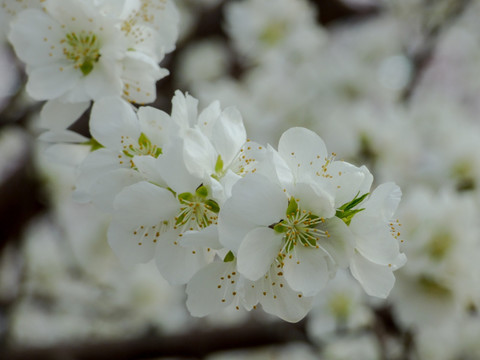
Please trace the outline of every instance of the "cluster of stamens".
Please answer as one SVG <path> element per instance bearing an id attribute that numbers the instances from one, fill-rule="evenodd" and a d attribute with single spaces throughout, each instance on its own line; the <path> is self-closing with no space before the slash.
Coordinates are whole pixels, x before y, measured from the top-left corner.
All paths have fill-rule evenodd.
<path id="1" fill-rule="evenodd" d="M 208 190 L 202 185 L 196 190 L 195 194 L 187 193 L 183 193 L 178 196 L 180 204 L 182 205 L 178 214 L 175 218 L 175 222 L 174 229 L 181 229 L 182 231 L 195 230 L 200 230 L 212 225 L 217 225 L 219 208 L 217 203 L 213 200 L 207 198 L 208 194 Z"/>
<path id="2" fill-rule="evenodd" d="M 329 231 L 320 229 L 318 225 L 325 222 L 324 218 L 316 216 L 309 211 L 303 210 L 297 206 L 297 200 L 291 197 L 288 208 L 286 218 L 273 226 L 274 230 L 281 233 L 284 233 L 284 244 L 278 255 L 277 259 L 281 265 L 286 256 L 290 257 L 296 245 L 318 249 L 320 247 L 317 243 L 318 239 L 322 237 L 330 237 Z"/>
<path id="3" fill-rule="evenodd" d="M 99 40 L 96 35 L 91 32 L 91 31 L 87 33 L 83 31 L 78 34 L 74 32 L 68 33 L 66 34 L 65 38 L 60 41 L 63 44 L 69 45 L 63 48 L 63 52 L 66 58 L 74 62 L 74 67 L 81 70 L 84 75 L 88 75 L 93 69 L 95 63 L 100 59 L 100 45 Z"/>

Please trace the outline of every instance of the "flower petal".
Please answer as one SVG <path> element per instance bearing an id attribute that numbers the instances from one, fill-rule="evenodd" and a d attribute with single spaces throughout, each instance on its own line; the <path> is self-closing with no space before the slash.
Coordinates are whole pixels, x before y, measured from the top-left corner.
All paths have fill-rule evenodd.
<path id="1" fill-rule="evenodd" d="M 152 240 L 146 238 L 144 234 L 154 234 L 156 230 L 149 226 L 145 226 L 141 229 L 134 229 L 125 225 L 121 219 L 117 220 L 114 219 L 110 224 L 107 234 L 108 242 L 115 254 L 121 262 L 127 265 L 131 265 L 141 263 L 145 263 L 153 259 L 156 245 Z"/>
<path id="2" fill-rule="evenodd" d="M 192 316 L 204 316 L 218 311 L 232 303 L 236 295 L 235 290 L 240 276 L 235 267 L 236 262 L 226 262 L 218 261 L 209 264 L 195 274 L 188 283 L 186 288 L 187 300 L 186 304 L 189 311 Z"/>
<path id="3" fill-rule="evenodd" d="M 386 298 L 393 287 L 395 280 L 392 269 L 386 266 L 375 264 L 369 261 L 357 252 L 352 259 L 350 269 L 353 276 L 357 279 L 364 289 L 369 295 L 382 298 Z"/>
<path id="4" fill-rule="evenodd" d="M 90 121 L 90 130 L 93 137 L 101 144 L 108 148 L 122 152 L 127 145 L 137 143 L 140 135 L 140 130 L 138 120 L 133 107 L 127 102 L 118 97 L 106 97 L 94 103 L 91 114 Z"/>
<path id="5" fill-rule="evenodd" d="M 26 88 L 28 94 L 33 98 L 37 100 L 50 100 L 59 97 L 76 85 L 79 81 L 81 76 L 81 72 L 74 69 L 73 65 L 65 59 L 57 62 L 34 68 L 30 71 Z"/>
<path id="6" fill-rule="evenodd" d="M 290 322 L 299 322 L 309 312 L 312 306 L 313 297 L 307 297 L 295 291 L 293 291 L 280 273 L 276 271 L 277 269 L 272 267 L 266 277 L 262 279 L 261 283 L 254 286 L 260 286 L 262 294 L 259 299 L 264 311 L 279 317 L 284 320 Z"/>
<path id="7" fill-rule="evenodd" d="M 327 150 L 324 142 L 317 134 L 310 130 L 299 127 L 293 127 L 283 133 L 279 141 L 278 147 L 278 151 L 281 156 L 287 163 L 294 174 L 297 180 L 307 179 L 314 176 L 318 172 L 322 171 L 322 165 L 324 165 L 327 157 Z"/>
<path id="8" fill-rule="evenodd" d="M 213 251 L 208 252 L 200 246 L 198 247 L 185 247 L 180 245 L 181 238 L 177 230 L 172 230 L 162 234 L 161 233 L 155 255 L 156 265 L 163 277 L 171 284 L 184 284 L 188 282 L 194 274 L 213 260 L 214 255 Z"/>
<path id="9" fill-rule="evenodd" d="M 200 177 L 209 176 L 215 173 L 215 166 L 217 159 L 217 153 L 209 139 L 197 128 L 195 129 L 187 129 L 184 136 L 184 158 L 187 168 L 193 173 Z"/>
<path id="10" fill-rule="evenodd" d="M 11 23 L 11 30 L 8 37 L 15 50 L 18 57 L 23 61 L 29 65 L 38 66 L 44 66 L 65 58 L 61 46 L 58 46 L 60 40 L 64 37 L 64 33 L 61 28 L 61 25 L 47 14 L 39 9 L 26 9 L 20 13 Z"/>
<path id="11" fill-rule="evenodd" d="M 240 273 L 250 280 L 255 281 L 262 277 L 267 272 L 277 256 L 282 244 L 282 234 L 277 234 L 274 230 L 264 227 L 260 227 L 250 231 L 246 236 L 240 245 L 238 253 L 238 269 Z"/>
<path id="12" fill-rule="evenodd" d="M 354 235 L 356 249 L 366 258 L 370 261 L 382 265 L 387 265 L 392 263 L 398 257 L 399 251 L 399 246 L 398 241 L 391 235 L 389 227 L 386 223 L 379 223 L 378 218 L 372 218 L 361 213 L 360 211 L 352 220 L 350 227 Z"/>
<path id="13" fill-rule="evenodd" d="M 297 246 L 293 252 L 293 254 L 288 254 L 284 261 L 283 271 L 285 279 L 293 290 L 301 293 L 306 296 L 314 296 L 325 287 L 329 279 L 329 274 L 327 261 L 325 259 L 326 255 L 324 251 L 308 247 Z"/>
<path id="14" fill-rule="evenodd" d="M 125 188 L 115 197 L 114 206 L 115 211 L 114 218 L 122 220 L 127 224 L 139 225 L 155 225 L 164 220 L 166 221 L 173 219 L 179 208 L 178 202 L 170 191 L 145 181 L 141 181 Z"/>
<path id="15" fill-rule="evenodd" d="M 40 114 L 40 121 L 39 126 L 43 128 L 55 130 L 61 130 L 65 129 L 75 122 L 87 109 L 90 105 L 90 101 L 73 103 L 64 103 L 57 100 L 48 100 L 43 107 Z"/>
<path id="16" fill-rule="evenodd" d="M 272 182 L 267 178 L 259 174 L 252 174 L 246 176 L 238 181 L 232 188 L 232 197 L 226 201 L 235 202 L 235 205 L 242 213 L 243 218 L 252 223 L 258 225 L 268 226 L 278 222 L 284 218 L 286 209 L 288 205 L 288 201 L 287 196 L 277 184 Z"/>
<path id="17" fill-rule="evenodd" d="M 242 117 L 239 111 L 233 107 L 224 109 L 212 130 L 212 141 L 218 153 L 221 157 L 225 165 L 227 166 L 233 162 L 234 158 L 238 155 L 240 150 L 245 143 L 247 139 L 246 131 L 244 126 Z"/>

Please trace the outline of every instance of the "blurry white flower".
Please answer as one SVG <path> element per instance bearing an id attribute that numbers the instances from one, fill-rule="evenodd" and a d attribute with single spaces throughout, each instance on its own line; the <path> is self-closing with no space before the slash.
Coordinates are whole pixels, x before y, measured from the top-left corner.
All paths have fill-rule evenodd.
<path id="1" fill-rule="evenodd" d="M 99 2 L 71 0 L 48 0 L 45 4 L 45 10 L 28 9 L 18 14 L 12 24 L 9 38 L 19 58 L 26 63 L 28 76 L 27 91 L 36 100 L 49 100 L 42 111 L 42 126 L 55 130 L 66 128 L 82 114 L 92 100 L 97 100 L 105 96 L 121 96 L 130 101 L 140 103 L 152 102 L 156 95 L 155 82 L 168 74 L 167 70 L 160 68 L 158 64 L 165 52 L 173 49 L 173 40 L 176 35 L 172 33 L 176 23 L 176 11 L 172 5 L 156 7 L 152 2 L 124 1 L 121 7 L 117 1 L 117 14 L 108 7 L 112 5 L 110 1 Z M 165 35 L 157 34 L 156 21 L 164 21 L 164 17 L 173 23 Z M 155 14 L 145 18 L 142 14 L 150 10 Z M 169 15 L 157 16 L 161 13 L 168 10 Z M 163 31 L 163 25 L 157 29 Z"/>
<path id="2" fill-rule="evenodd" d="M 140 107 L 137 111 L 128 103 L 120 98 L 114 97 L 107 97 L 95 102 L 92 109 L 90 121 L 90 130 L 95 142 L 102 147 L 90 153 L 80 166 L 75 195 L 77 201 L 85 202 L 93 200 L 98 207 L 107 211 L 111 211 L 114 197 L 123 187 L 145 179 L 145 175 L 137 168 L 143 169 L 162 153 L 162 149 L 168 142 L 170 138 L 176 135 L 178 131 L 168 114 L 151 107 Z"/>

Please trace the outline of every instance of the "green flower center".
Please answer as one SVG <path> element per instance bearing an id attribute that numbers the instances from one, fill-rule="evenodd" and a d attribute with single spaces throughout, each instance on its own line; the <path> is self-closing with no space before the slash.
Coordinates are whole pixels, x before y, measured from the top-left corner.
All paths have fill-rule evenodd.
<path id="1" fill-rule="evenodd" d="M 178 197 L 181 207 L 179 212 L 175 219 L 174 229 L 180 228 L 184 231 L 193 230 L 201 230 L 213 224 L 217 224 L 218 214 L 220 209 L 216 201 L 208 198 L 209 193 L 207 187 L 200 185 L 194 194 L 187 192 L 179 194 Z"/>
<path id="2" fill-rule="evenodd" d="M 95 34 L 89 31 L 89 32 L 82 31 L 79 33 L 73 32 L 67 33 L 65 37 L 61 42 L 64 45 L 63 52 L 66 58 L 74 62 L 75 69 L 80 69 L 83 75 L 87 75 L 93 70 L 95 63 L 100 59 L 100 42 Z"/>
<path id="3" fill-rule="evenodd" d="M 138 146 L 132 143 L 128 143 L 123 135 L 121 138 L 121 143 L 123 147 L 123 153 L 128 157 L 133 157 L 137 155 L 142 155 L 144 156 L 149 155 L 157 159 L 159 155 L 162 154 L 162 149 L 156 145 L 152 143 L 150 139 L 142 132 L 138 140 Z"/>
<path id="4" fill-rule="evenodd" d="M 298 206 L 298 201 L 294 197 L 290 198 L 286 213 L 286 218 L 278 223 L 271 226 L 276 232 L 284 234 L 284 245 L 279 254 L 279 262 L 298 245 L 314 248 L 318 248 L 317 242 L 320 237 L 331 237 L 327 230 L 322 230 L 317 226 L 325 221 L 323 218 L 313 214 L 309 211 L 303 210 Z"/>

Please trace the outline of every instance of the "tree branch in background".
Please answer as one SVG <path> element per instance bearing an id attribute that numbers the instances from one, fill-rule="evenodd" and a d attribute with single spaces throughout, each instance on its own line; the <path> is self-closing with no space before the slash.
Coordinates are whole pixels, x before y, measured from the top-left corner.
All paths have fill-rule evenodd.
<path id="1" fill-rule="evenodd" d="M 459 0 L 457 1 L 450 1 L 450 7 L 444 19 L 443 19 L 429 28 L 425 35 L 422 43 L 408 54 L 410 60 L 412 65 L 412 71 L 409 82 L 400 97 L 400 101 L 406 104 L 408 104 L 412 98 L 422 78 L 425 71 L 431 62 L 435 53 L 437 45 L 441 36 L 452 24 L 457 18 L 461 16 L 468 7 L 472 0 Z"/>
<path id="2" fill-rule="evenodd" d="M 239 326 L 209 330 L 198 330 L 178 335 L 171 335 L 151 337 L 137 339 L 66 345 L 60 345 L 51 347 L 11 350 L 0 354 L 0 360 L 54 360 L 58 359 L 67 360 L 98 360 L 109 359 L 122 360 L 145 359 L 165 357 L 188 358 L 202 358 L 215 352 L 239 349 L 245 349 L 296 342 L 310 343 L 306 334 L 305 321 L 294 324 L 277 321 L 265 324 L 257 322 L 250 322 Z"/>

